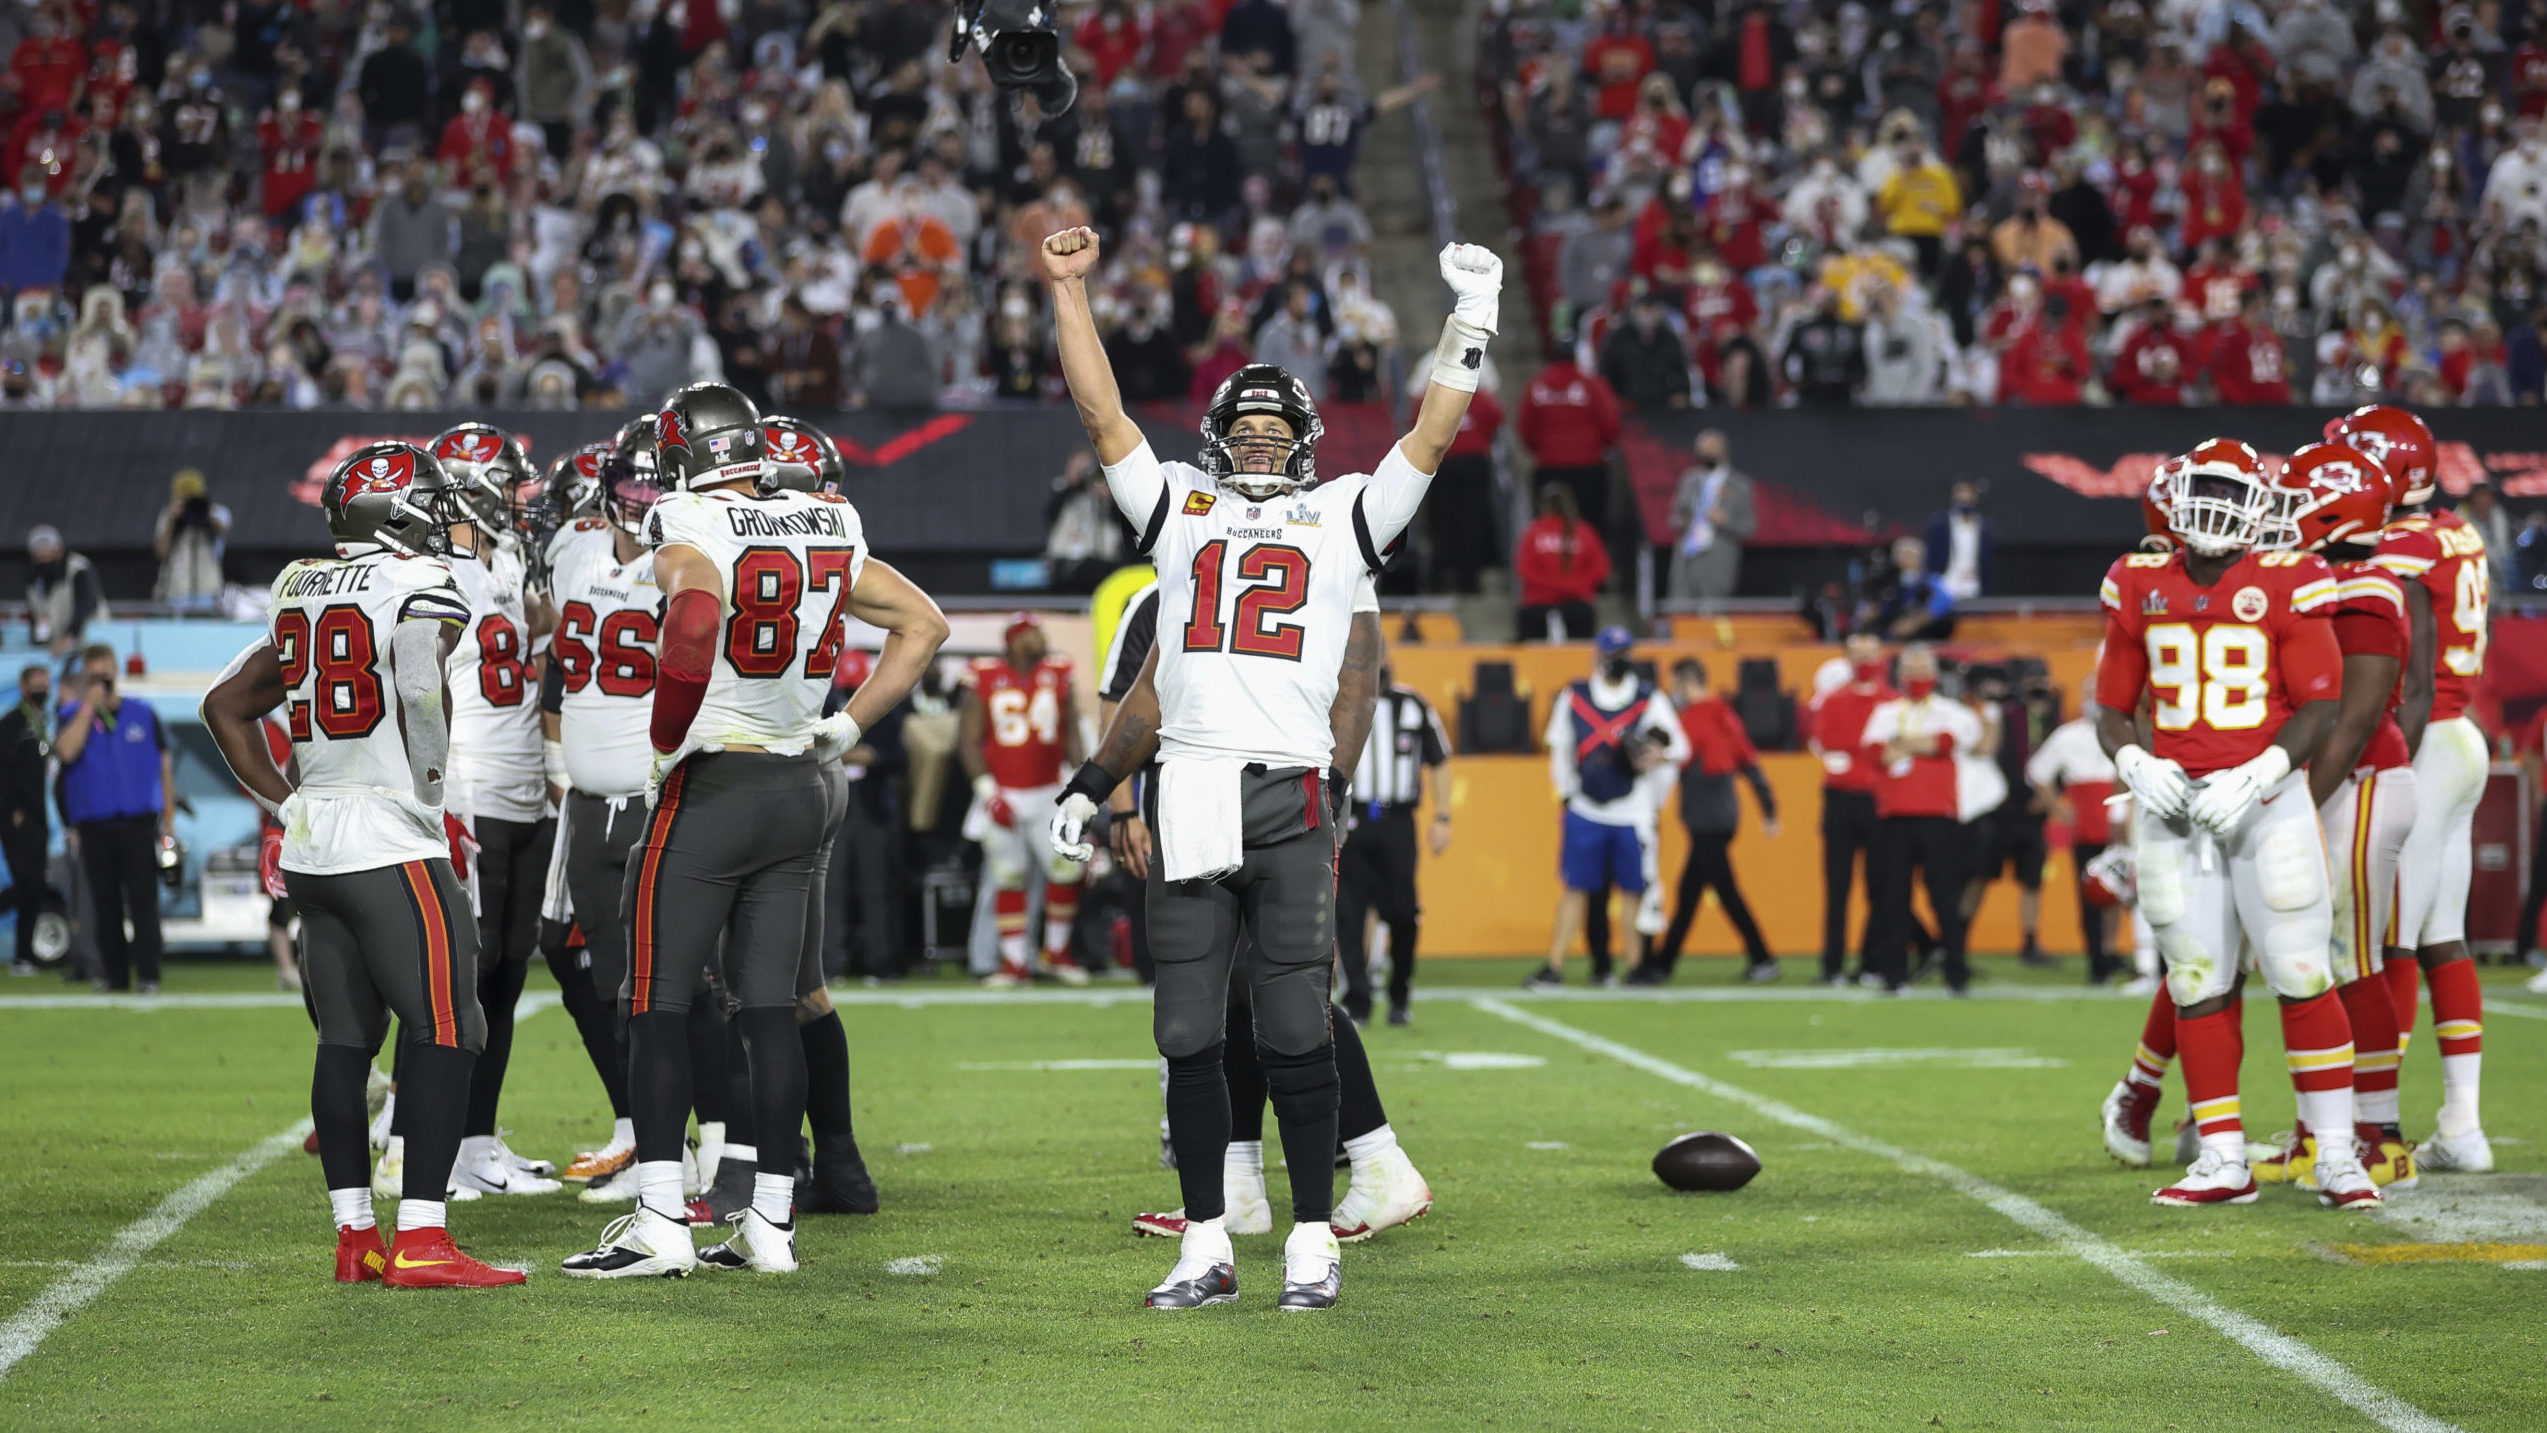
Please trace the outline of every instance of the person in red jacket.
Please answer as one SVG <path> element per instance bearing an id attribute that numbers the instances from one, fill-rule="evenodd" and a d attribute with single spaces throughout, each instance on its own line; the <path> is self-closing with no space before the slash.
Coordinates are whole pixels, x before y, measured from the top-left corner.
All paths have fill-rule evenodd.
<path id="1" fill-rule="evenodd" d="M 1870 908 L 1874 897 L 1874 843 L 1878 828 L 1874 792 L 1877 764 L 1862 759 L 1862 736 L 1873 709 L 1900 696 L 1887 680 L 1884 648 L 1880 637 L 1870 631 L 1850 634 L 1844 649 L 1847 675 L 1835 685 L 1822 686 L 1806 707 L 1801 724 L 1808 747 L 1825 768 L 1820 826 L 1825 904 L 1821 984 L 1853 984 L 1871 974 L 1875 926 L 1871 919 L 1860 935 L 1858 974 L 1845 973 L 1850 899 L 1861 855 L 1864 859 Z M 1924 928 L 1913 928 L 1913 943 L 1924 949 L 1929 942 Z"/>
<path id="2" fill-rule="evenodd" d="M 1536 519 L 1522 532 L 1513 566 L 1521 595 L 1517 621 L 1520 640 L 1577 639 L 1590 636 L 1595 626 L 1593 604 L 1610 571 L 1610 557 L 1598 532 L 1581 520 L 1570 488 L 1554 482 L 1540 487 Z"/>
<path id="3" fill-rule="evenodd" d="M 88 66 L 87 52 L 79 40 L 68 33 L 63 10 L 45 8 L 33 14 L 27 36 L 19 41 L 9 60 L 8 71 L 19 83 L 19 103 L 26 113 L 76 109 Z"/>
<path id="4" fill-rule="evenodd" d="M 2204 139 L 2195 147 L 2181 183 L 2184 199 L 2180 247 L 2191 249 L 2210 239 L 2232 240 L 2245 225 L 2248 209 L 2244 186 L 2235 163 L 2217 139 Z"/>
<path id="5" fill-rule="evenodd" d="M 2199 373 L 2188 338 L 2175 330 L 2170 321 L 2169 303 L 2163 298 L 2154 298 L 2142 306 L 2140 320 L 2118 350 L 2109 373 L 2109 386 L 2122 401 L 2137 406 L 2184 406 L 2189 386 Z"/>
<path id="6" fill-rule="evenodd" d="M 2064 296 L 2052 296 L 2032 322 L 2022 327 L 2009 342 L 2002 359 L 2000 388 L 2003 399 L 2014 404 L 2042 407 L 2077 406 L 2083 399 L 2084 384 L 2093 371 L 2083 330 Z"/>
<path id="7" fill-rule="evenodd" d="M 1425 513 L 1432 540 L 1432 572 L 1434 589 L 1461 594 L 1474 593 L 1481 570 L 1503 565 L 1494 540 L 1494 491 L 1493 448 L 1506 416 L 1490 390 L 1481 383 L 1437 473 Z"/>
<path id="8" fill-rule="evenodd" d="M 1930 647 L 1914 643 L 1904 649 L 1900 662 L 1903 693 L 1874 707 L 1860 737 L 1859 760 L 1875 765 L 1874 796 L 1879 828 L 1869 867 L 1874 899 L 1872 919 L 1879 931 L 1871 965 L 1889 990 L 1900 991 L 1909 981 L 1908 949 L 1914 867 L 1920 872 L 1936 919 L 1945 977 L 1953 993 L 1964 994 L 1969 981 L 1959 903 L 1974 836 L 1961 822 L 1956 754 L 1975 753 L 1984 738 L 1981 720 L 1963 704 L 1936 694 L 1937 661 Z"/>
<path id="9" fill-rule="evenodd" d="M 274 105 L 257 123 L 257 136 L 264 163 L 260 200 L 262 212 L 270 219 L 289 215 L 316 184 L 316 167 L 323 149 L 324 127 L 318 117 L 304 109 L 298 87 L 286 84 L 278 90 Z"/>
<path id="10" fill-rule="evenodd" d="M 1573 511 L 1597 533 L 1608 530 L 1608 453 L 1618 442 L 1622 426 L 1618 398 L 1600 374 L 1577 367 L 1570 342 L 1532 380 L 1516 413 L 1516 434 L 1533 459 L 1539 485 L 1560 484 L 1571 490 Z"/>
<path id="11" fill-rule="evenodd" d="M 482 78 L 473 81 L 461 97 L 461 111 L 446 122 L 434 158 L 447 168 L 457 186 L 468 187 L 480 179 L 489 179 L 500 188 L 509 183 L 513 165 L 510 119 L 494 111 L 492 82 Z"/>
<path id="12" fill-rule="evenodd" d="M 2246 292 L 2237 317 L 2216 326 L 2211 336 L 2206 371 L 2220 404 L 2235 406 L 2284 406 L 2290 402 L 2287 360 L 2282 338 L 2268 317 L 2266 296 L 2260 287 Z"/>

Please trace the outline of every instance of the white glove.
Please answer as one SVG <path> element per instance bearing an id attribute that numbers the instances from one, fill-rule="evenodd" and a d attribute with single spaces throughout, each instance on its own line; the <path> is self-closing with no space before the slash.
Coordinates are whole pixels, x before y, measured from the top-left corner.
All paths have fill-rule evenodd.
<path id="1" fill-rule="evenodd" d="M 835 764 L 860 742 L 863 728 L 844 710 L 819 720 L 813 724 L 813 750 L 819 761 Z"/>
<path id="2" fill-rule="evenodd" d="M 2116 771 L 2138 800 L 2144 812 L 2163 820 L 2172 820 L 2183 816 L 2192 794 L 2192 783 L 2178 763 L 2152 754 L 2135 743 L 2120 749 L 2115 755 Z"/>
<path id="3" fill-rule="evenodd" d="M 1442 248 L 1439 258 L 1441 276 L 1455 295 L 1453 319 L 1491 336 L 1497 330 L 1499 311 L 1499 296 L 1503 273 L 1502 260 L 1490 250 L 1480 245 L 1453 243 Z"/>
<path id="4" fill-rule="evenodd" d="M 677 764 L 673 753 L 653 751 L 644 791 L 645 806 L 650 811 L 656 807 L 663 784 Z"/>
<path id="5" fill-rule="evenodd" d="M 2236 767 L 2217 772 L 2205 779 L 2192 797 L 2186 813 L 2192 822 L 2225 839 L 2245 818 L 2265 793 L 2289 775 L 2292 766 L 2287 753 L 2277 745 L 2267 747 L 2264 753 Z"/>
<path id="6" fill-rule="evenodd" d="M 1068 860 L 1083 864 L 1093 859 L 1095 847 L 1086 837 L 1086 830 L 1098 811 L 1097 803 L 1083 793 L 1072 792 L 1065 795 L 1057 805 L 1049 823 L 1050 844 L 1056 854 Z"/>

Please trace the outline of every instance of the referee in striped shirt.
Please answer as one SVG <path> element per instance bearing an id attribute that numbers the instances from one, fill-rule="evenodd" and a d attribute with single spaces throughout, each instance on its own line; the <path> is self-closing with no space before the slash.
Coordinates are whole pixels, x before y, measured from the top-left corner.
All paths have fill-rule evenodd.
<path id="1" fill-rule="evenodd" d="M 1447 849 L 1452 832 L 1447 742 L 1436 712 L 1420 694 L 1393 681 L 1393 674 L 1384 665 L 1373 724 L 1352 783 L 1349 833 L 1340 856 L 1338 944 L 1346 985 L 1343 1007 L 1356 1023 L 1367 1023 L 1373 1010 L 1365 928 L 1367 914 L 1374 911 L 1390 933 L 1389 1025 L 1409 1024 L 1410 983 L 1416 957 L 1420 908 L 1417 896 L 1417 808 L 1429 784 L 1433 802 L 1426 842 L 1435 856 Z"/>

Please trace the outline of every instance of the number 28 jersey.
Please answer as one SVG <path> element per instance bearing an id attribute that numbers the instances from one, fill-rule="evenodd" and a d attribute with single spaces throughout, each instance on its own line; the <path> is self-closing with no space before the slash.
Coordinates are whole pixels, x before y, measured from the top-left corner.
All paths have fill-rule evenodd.
<path id="1" fill-rule="evenodd" d="M 400 721 L 391 637 L 401 623 L 421 619 L 465 628 L 471 612 L 446 563 L 436 558 L 377 552 L 363 557 L 306 559 L 288 565 L 273 583 L 267 629 L 287 686 L 282 718 L 299 768 L 299 818 L 286 829 L 281 866 L 307 875 L 376 869 L 449 855 L 439 818 L 421 814 Z"/>
<path id="2" fill-rule="evenodd" d="M 969 675 L 984 712 L 982 753 L 987 771 L 1004 790 L 1031 790 L 1060 784 L 1065 747 L 1061 721 L 1064 695 L 1072 682 L 1072 667 L 1065 657 L 1047 656 L 1030 672 L 1019 673 L 1004 656 L 974 658 Z"/>
<path id="3" fill-rule="evenodd" d="M 1157 631 L 1161 758 L 1198 757 L 1325 769 L 1334 754 L 1331 711 L 1358 590 L 1395 532 L 1375 542 L 1361 502 L 1369 478 L 1353 474 L 1259 502 L 1230 490 L 1190 463 L 1159 464 L 1166 485 L 1149 551 L 1160 576 Z M 1393 446 L 1382 463 L 1411 468 Z"/>
<path id="4" fill-rule="evenodd" d="M 2490 593 L 2485 544 L 2480 533 L 2455 512 L 2443 510 L 2403 518 L 2384 529 L 2371 563 L 2395 575 L 2401 582 L 2420 584 L 2427 589 L 2435 622 L 2434 691 L 2429 721 L 2440 722 L 2462 715 L 2483 675 Z"/>
<path id="5" fill-rule="evenodd" d="M 725 619 L 707 689 L 681 754 L 745 744 L 792 756 L 808 748 L 842 648 L 846 604 L 867 559 L 862 523 L 854 506 L 835 495 L 785 491 L 764 495 L 729 489 L 668 494 L 651 509 L 647 521 L 648 546 L 682 545 L 698 551 L 716 567 L 725 591 Z"/>
<path id="6" fill-rule="evenodd" d="M 2294 710 L 2312 701 L 2339 697 L 2342 662 L 2329 618 L 2339 601 L 2338 584 L 2323 558 L 2299 552 L 2249 553 L 2207 588 L 2193 581 L 2181 552 L 2127 555 L 2110 568 L 2099 593 L 2108 619 L 2098 675 L 2097 703 L 2113 710 L 2133 712 L 2145 687 L 2152 697 L 2153 751 L 2198 776 L 2238 765 L 2261 754 Z"/>
<path id="7" fill-rule="evenodd" d="M 448 659 L 452 749 L 448 804 L 455 814 L 527 823 L 540 820 L 545 802 L 544 769 L 536 683 L 530 675 L 531 646 L 526 608 L 524 564 L 511 546 L 497 545 L 483 558 L 463 554 L 451 560 L 451 571 L 471 610 L 470 624 Z"/>

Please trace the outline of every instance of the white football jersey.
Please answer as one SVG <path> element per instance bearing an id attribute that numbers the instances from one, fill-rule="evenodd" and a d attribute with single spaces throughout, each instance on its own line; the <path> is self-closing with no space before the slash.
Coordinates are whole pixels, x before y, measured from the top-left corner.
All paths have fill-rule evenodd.
<path id="1" fill-rule="evenodd" d="M 564 573 L 571 564 L 599 554 L 602 561 L 609 561 L 612 550 L 611 525 L 601 516 L 584 516 L 567 523 L 551 536 L 545 552 L 546 561 L 552 577 L 552 593 L 561 587 Z"/>
<path id="2" fill-rule="evenodd" d="M 724 490 L 667 494 L 650 510 L 647 546 L 683 545 L 704 554 L 722 576 L 725 617 L 706 694 L 678 756 L 746 744 L 791 756 L 808 748 L 842 647 L 844 613 L 867 557 L 862 522 L 854 506 L 834 494 Z"/>
<path id="3" fill-rule="evenodd" d="M 448 659 L 452 702 L 452 755 L 446 794 L 448 807 L 465 819 L 485 817 L 522 822 L 539 821 L 545 804 L 545 778 L 533 653 L 525 604 L 525 568 L 511 546 L 494 546 L 484 559 L 462 553 L 451 560 L 452 574 L 472 609 L 470 625 Z"/>
<path id="4" fill-rule="evenodd" d="M 439 819 L 421 817 L 401 726 L 391 637 L 402 621 L 427 620 L 465 628 L 471 613 L 443 560 L 384 552 L 360 557 L 303 559 L 287 566 L 274 582 L 267 626 L 287 687 L 282 716 L 299 766 L 300 817 L 286 829 L 281 865 L 303 874 L 340 874 L 449 855 Z"/>
<path id="5" fill-rule="evenodd" d="M 606 536 L 601 544 L 579 543 L 553 573 L 560 622 L 548 655 L 561 672 L 560 738 L 569 777 L 577 790 L 594 796 L 623 797 L 643 792 L 651 758 L 650 724 L 662 602 L 650 549 L 621 566 Z"/>
<path id="6" fill-rule="evenodd" d="M 1357 595 L 1380 559 L 1360 505 L 1368 477 L 1348 474 L 1300 492 L 1258 501 L 1224 488 L 1193 464 L 1160 463 L 1166 485 L 1160 526 L 1149 551 L 1159 574 L 1157 685 L 1162 709 L 1160 756 L 1236 759 L 1276 766 L 1326 767 L 1333 753 L 1331 711 Z M 1404 463 L 1393 447 L 1386 462 Z"/>

